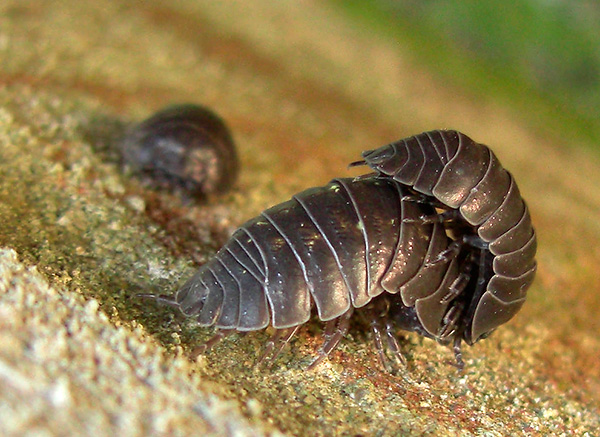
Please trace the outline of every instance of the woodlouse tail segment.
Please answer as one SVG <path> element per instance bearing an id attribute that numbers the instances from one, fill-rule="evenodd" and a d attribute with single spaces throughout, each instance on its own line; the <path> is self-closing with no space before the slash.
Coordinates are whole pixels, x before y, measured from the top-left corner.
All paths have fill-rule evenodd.
<path id="1" fill-rule="evenodd" d="M 379 164 L 385 162 L 391 158 L 395 155 L 395 151 L 393 147 L 385 146 L 380 148 L 371 150 L 363 151 L 362 154 L 363 159 L 362 162 L 367 162 L 370 164 Z"/>
<path id="2" fill-rule="evenodd" d="M 282 351 L 299 329 L 301 325 L 297 325 L 286 329 L 277 329 L 274 334 L 270 337 L 265 346 L 263 353 L 258 360 L 256 366 L 257 368 L 266 363 L 268 367 L 271 367 Z"/>
<path id="3" fill-rule="evenodd" d="M 354 309 L 352 308 L 338 318 L 326 322 L 324 334 L 324 341 L 319 351 L 316 359 L 308 366 L 307 370 L 312 370 L 326 358 L 339 344 L 342 339 L 347 333 L 349 329 L 351 317 Z"/>
<path id="4" fill-rule="evenodd" d="M 164 295 L 159 295 L 148 293 L 150 294 L 143 293 L 139 293 L 141 294 L 136 294 L 136 298 L 149 299 L 154 301 L 160 304 L 175 308 L 179 308 L 179 304 L 176 301 L 172 296 Z"/>

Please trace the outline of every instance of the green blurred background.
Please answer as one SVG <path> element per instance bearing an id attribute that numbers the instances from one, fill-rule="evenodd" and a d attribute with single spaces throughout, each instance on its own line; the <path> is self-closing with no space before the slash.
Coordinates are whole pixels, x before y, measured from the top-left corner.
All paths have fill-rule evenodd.
<path id="1" fill-rule="evenodd" d="M 423 0 L 390 0 L 346 1 L 336 0 L 337 4 L 360 20 L 410 46 L 418 60 L 451 84 L 466 88 L 476 97 L 494 99 L 514 106 L 534 128 L 558 135 L 572 135 L 575 140 L 570 143 L 581 143 L 599 150 L 600 128 L 600 2 L 596 0 L 501 0 L 479 1 Z"/>

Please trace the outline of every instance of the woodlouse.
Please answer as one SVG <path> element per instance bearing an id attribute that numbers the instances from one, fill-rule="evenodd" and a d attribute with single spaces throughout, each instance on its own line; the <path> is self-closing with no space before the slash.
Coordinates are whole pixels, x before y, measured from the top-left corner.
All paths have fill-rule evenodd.
<path id="1" fill-rule="evenodd" d="M 144 175 L 149 183 L 156 186 L 182 189 L 194 196 L 204 196 L 215 193 L 221 193 L 229 189 L 235 181 L 238 171 L 238 160 L 232 136 L 223 121 L 209 109 L 202 106 L 191 104 L 182 104 L 165 108 L 129 130 L 120 144 L 124 163 L 135 171 Z"/>
<path id="2" fill-rule="evenodd" d="M 326 322 L 323 346 L 310 368 L 326 357 L 346 334 L 353 311 L 359 308 L 370 322 L 379 356 L 384 366 L 395 365 L 403 360 L 395 336 L 396 329 L 411 330 L 445 344 L 453 343 L 457 363 L 462 368 L 461 341 L 471 345 L 514 316 L 522 305 L 535 273 L 536 238 L 527 208 L 510 173 L 503 169 L 490 149 L 455 131 L 430 131 L 363 153 L 363 159 L 350 165 L 369 165 L 376 173 L 352 179 L 336 179 L 324 187 L 312 188 L 296 195 L 290 200 L 269 209 L 240 227 L 221 250 L 178 290 L 174 298 L 156 297 L 160 301 L 178 307 L 186 316 L 195 317 L 201 325 L 219 327 L 217 334 L 194 352 L 200 353 L 231 332 L 259 330 L 271 325 L 277 330 L 268 343 L 261 361 L 269 354 L 276 357 L 300 326 L 308 320 L 314 304 L 320 319 Z"/>
<path id="3" fill-rule="evenodd" d="M 529 212 L 512 175 L 501 166 L 498 159 L 489 147 L 479 144 L 460 132 L 439 130 L 423 133 L 371 151 L 362 152 L 364 160 L 353 164 L 366 164 L 376 171 L 412 188 L 438 204 L 435 205 L 453 213 L 455 224 L 446 227 L 457 230 L 455 251 L 480 249 L 480 261 L 475 261 L 481 280 L 472 297 L 461 305 L 465 307 L 457 310 L 464 315 L 462 338 L 470 345 L 513 317 L 521 308 L 525 300 L 527 290 L 533 281 L 536 270 L 535 256 L 537 243 Z"/>

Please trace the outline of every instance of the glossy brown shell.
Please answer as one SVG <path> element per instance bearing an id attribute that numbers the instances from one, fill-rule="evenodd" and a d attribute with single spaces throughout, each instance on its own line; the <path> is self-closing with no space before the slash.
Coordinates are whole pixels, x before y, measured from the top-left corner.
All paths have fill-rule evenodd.
<path id="1" fill-rule="evenodd" d="M 363 153 L 364 163 L 373 169 L 437 201 L 451 209 L 455 209 L 478 237 L 486 243 L 492 258 L 493 274 L 486 281 L 485 292 L 471 303 L 469 325 L 464 334 L 464 339 L 471 344 L 512 318 L 521 308 L 525 300 L 527 290 L 533 282 L 536 270 L 535 256 L 537 243 L 529 212 L 512 175 L 503 168 L 490 148 L 476 142 L 460 132 L 439 130 L 424 133 Z"/>
<path id="2" fill-rule="evenodd" d="M 177 293 L 175 298 L 184 315 L 196 317 L 200 325 L 245 331 L 262 329 L 270 325 L 280 330 L 308 322 L 313 302 L 321 320 L 328 321 L 339 317 L 351 308 L 361 308 L 383 293 L 399 294 L 406 306 L 430 307 L 428 301 L 434 301 L 447 292 L 446 287 L 459 275 L 456 260 L 426 265 L 448 246 L 449 240 L 442 224 L 426 224 L 406 221 L 434 211 L 429 206 L 402 199 L 411 193 L 403 186 L 390 179 L 368 178 L 364 179 L 336 179 L 326 186 L 309 189 L 294 196 L 291 200 L 272 207 L 243 225 L 217 254 L 198 271 Z M 422 312 L 421 323 L 432 335 L 436 331 L 447 304 Z"/>

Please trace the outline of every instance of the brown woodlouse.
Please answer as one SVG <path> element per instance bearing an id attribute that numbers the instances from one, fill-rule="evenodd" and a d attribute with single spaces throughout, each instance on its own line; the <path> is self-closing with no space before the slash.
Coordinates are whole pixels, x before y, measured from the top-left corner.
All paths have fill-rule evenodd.
<path id="1" fill-rule="evenodd" d="M 193 196 L 201 197 L 215 193 L 222 193 L 228 190 L 235 181 L 238 173 L 238 160 L 232 136 L 224 123 L 216 114 L 204 107 L 192 104 L 182 104 L 165 108 L 139 124 L 128 130 L 120 144 L 124 163 L 136 172 L 143 174 L 148 183 L 155 186 L 182 189 Z"/>
<path id="2" fill-rule="evenodd" d="M 200 325 L 220 328 L 217 334 L 194 352 L 198 355 L 232 332 L 259 330 L 271 325 L 277 330 L 267 344 L 261 362 L 271 353 L 274 359 L 303 323 L 307 321 L 314 305 L 320 320 L 325 321 L 324 342 L 310 369 L 334 350 L 347 331 L 354 309 L 360 309 L 370 323 L 379 357 L 385 368 L 404 362 L 394 333 L 398 329 L 413 331 L 444 344 L 453 343 L 458 366 L 462 368 L 461 341 L 471 345 L 513 317 L 521 307 L 536 270 L 536 239 L 527 208 L 510 173 L 503 169 L 490 149 L 455 131 L 430 131 L 363 153 L 363 160 L 350 164 L 370 166 L 376 173 L 352 179 L 335 179 L 325 187 L 311 188 L 269 209 L 240 227 L 222 249 L 178 290 L 174 298 L 153 296 L 158 300 L 178 308 L 187 316 L 196 318 Z"/>

